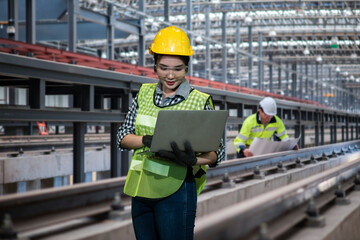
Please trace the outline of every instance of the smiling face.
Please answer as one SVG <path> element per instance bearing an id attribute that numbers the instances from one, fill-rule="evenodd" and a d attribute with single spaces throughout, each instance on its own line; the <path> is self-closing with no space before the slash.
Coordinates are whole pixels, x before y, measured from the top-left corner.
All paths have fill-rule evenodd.
<path id="1" fill-rule="evenodd" d="M 182 58 L 178 56 L 172 55 L 162 55 L 158 57 L 157 64 L 156 63 L 157 74 L 162 85 L 162 90 L 165 94 L 166 96 L 170 96 L 175 94 L 177 89 L 181 83 L 183 81 L 186 74 L 186 66 Z"/>

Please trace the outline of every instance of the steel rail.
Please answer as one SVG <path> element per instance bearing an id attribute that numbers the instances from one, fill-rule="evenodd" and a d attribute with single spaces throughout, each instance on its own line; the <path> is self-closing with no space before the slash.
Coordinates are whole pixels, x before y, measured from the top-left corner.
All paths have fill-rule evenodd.
<path id="1" fill-rule="evenodd" d="M 51 189 L 47 189 L 39 191 L 28 192 L 23 194 L 13 194 L 5 195 L 0 197 L 0 213 L 1 219 L 4 219 L 5 214 L 9 214 L 13 220 L 15 229 L 19 231 L 25 231 L 37 227 L 49 225 L 72 219 L 86 216 L 100 214 L 110 210 L 110 204 L 113 200 L 116 193 L 122 193 L 126 177 L 120 177 L 118 178 L 108 179 L 92 183 L 85 183 Z M 66 211 L 76 216 L 67 216 L 48 218 L 49 215 L 59 214 Z M 39 223 L 32 220 L 37 218 L 45 220 L 48 222 Z M 81 207 L 92 213 L 82 213 L 78 211 Z M 105 207 L 99 207 L 102 203 L 106 203 Z"/>
<path id="2" fill-rule="evenodd" d="M 13 194 L 5 195 L 0 197 L 0 218 L 3 219 L 5 214 L 9 214 L 14 222 L 14 228 L 20 232 L 46 226 L 71 220 L 81 217 L 95 216 L 108 213 L 111 209 L 110 205 L 113 200 L 116 192 L 122 193 L 125 181 L 125 176 L 119 178 L 109 179 L 91 183 L 77 184 L 70 186 L 52 189 L 48 189 L 20 194 Z M 328 156 L 350 152 L 358 147 L 359 141 L 353 141 L 351 142 L 341 143 L 292 151 L 254 157 L 243 159 L 232 160 L 221 163 L 217 168 L 209 168 L 207 173 L 208 179 L 207 186 L 215 185 L 222 182 L 223 176 L 227 173 L 232 177 L 242 175 L 251 175 L 256 166 L 263 168 L 270 168 L 276 166 L 280 160 L 285 163 L 293 163 L 296 159 L 300 158 L 304 161 L 308 161 L 312 156 L 319 159 L 324 157 L 323 153 Z"/>
<path id="3" fill-rule="evenodd" d="M 311 199 L 331 189 L 343 181 L 349 179 L 357 174 L 360 169 L 360 152 L 352 154 L 351 158 L 345 163 L 339 166 L 307 178 L 258 196 L 209 215 L 198 220 L 195 229 L 195 239 L 201 240 L 204 239 L 240 239 L 252 231 L 265 222 L 269 222 L 287 212 L 305 203 Z"/>
<path id="4" fill-rule="evenodd" d="M 297 151 L 288 151 L 271 154 L 266 154 L 266 155 L 250 157 L 243 159 L 231 160 L 223 162 L 215 168 L 208 169 L 207 173 L 208 183 L 214 183 L 218 182 L 225 173 L 230 176 L 234 176 L 249 174 L 258 167 L 261 169 L 262 168 L 276 167 L 280 161 L 284 164 L 295 163 L 297 159 L 301 163 L 305 161 L 311 160 L 313 158 L 317 160 L 334 156 L 342 154 L 349 151 L 352 151 L 359 148 L 360 144 L 359 139 L 354 141 L 346 142 L 301 149 Z"/>

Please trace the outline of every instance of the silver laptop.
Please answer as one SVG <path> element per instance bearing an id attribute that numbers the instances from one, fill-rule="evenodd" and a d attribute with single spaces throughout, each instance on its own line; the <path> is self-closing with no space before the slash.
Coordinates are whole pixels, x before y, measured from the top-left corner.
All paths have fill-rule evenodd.
<path id="1" fill-rule="evenodd" d="M 173 151 L 169 143 L 175 140 L 180 150 L 184 150 L 184 142 L 189 141 L 192 147 L 195 152 L 203 152 L 216 151 L 219 147 L 220 141 L 225 129 L 226 122 L 229 115 L 229 110 L 216 110 L 212 111 L 204 110 L 163 110 L 159 111 L 152 141 L 150 152 L 157 152 L 160 150 L 164 150 Z"/>

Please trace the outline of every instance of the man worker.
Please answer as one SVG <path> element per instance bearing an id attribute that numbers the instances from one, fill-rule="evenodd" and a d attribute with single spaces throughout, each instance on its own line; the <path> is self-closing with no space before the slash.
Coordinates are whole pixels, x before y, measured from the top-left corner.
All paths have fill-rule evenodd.
<path id="1" fill-rule="evenodd" d="M 234 145 L 236 149 L 238 159 L 241 158 L 253 156 L 253 153 L 249 149 L 252 142 L 256 137 L 270 141 L 272 136 L 274 135 L 282 140 L 280 141 L 285 141 L 289 140 L 285 127 L 281 119 L 276 115 L 277 109 L 276 103 L 274 99 L 270 97 L 266 97 L 259 102 L 259 108 L 258 112 L 253 114 L 246 118 L 238 135 L 234 140 Z M 298 144 L 292 149 L 294 150 L 298 150 Z"/>

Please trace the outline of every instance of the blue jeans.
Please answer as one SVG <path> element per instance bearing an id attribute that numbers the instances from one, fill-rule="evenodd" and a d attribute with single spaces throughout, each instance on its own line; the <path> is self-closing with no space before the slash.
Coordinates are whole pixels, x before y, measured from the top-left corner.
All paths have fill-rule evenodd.
<path id="1" fill-rule="evenodd" d="M 153 199 L 138 197 L 132 198 L 132 217 L 133 225 L 136 237 L 139 240 L 154 240 L 158 239 L 162 240 L 189 239 L 193 239 L 197 200 L 196 186 L 193 177 L 187 177 L 183 184 L 177 192 L 165 198 Z"/>

